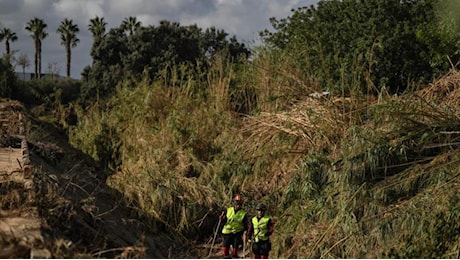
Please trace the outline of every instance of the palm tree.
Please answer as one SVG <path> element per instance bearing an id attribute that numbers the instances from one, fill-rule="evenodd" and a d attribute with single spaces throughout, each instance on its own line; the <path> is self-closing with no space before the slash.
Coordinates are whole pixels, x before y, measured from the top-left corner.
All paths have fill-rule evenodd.
<path id="1" fill-rule="evenodd" d="M 33 38 L 35 46 L 35 76 L 36 78 L 40 78 L 41 72 L 41 41 L 49 35 L 45 32 L 47 25 L 43 20 L 36 17 L 35 18 L 29 21 L 26 25 L 25 29 L 31 32 L 31 37 Z"/>
<path id="2" fill-rule="evenodd" d="M 121 25 L 121 29 L 126 30 L 124 31 L 129 31 L 129 35 L 133 35 L 133 34 L 137 29 L 141 27 L 141 22 L 136 20 L 138 18 L 131 16 L 124 19 Z"/>
<path id="3" fill-rule="evenodd" d="M 15 32 L 13 32 L 8 28 L 2 28 L 4 29 L 0 30 L 0 42 L 4 40 L 5 40 L 6 52 L 7 55 L 11 54 L 10 53 L 10 41 L 13 42 L 17 40 L 18 40 L 18 38 Z"/>
<path id="4" fill-rule="evenodd" d="M 107 23 L 105 21 L 104 17 L 100 18 L 98 16 L 94 17 L 96 18 L 90 19 L 90 22 L 88 26 L 88 30 L 92 33 L 94 40 L 94 42 L 99 41 L 105 36 L 106 27 Z"/>
<path id="5" fill-rule="evenodd" d="M 68 79 L 70 76 L 71 53 L 71 47 L 76 47 L 79 40 L 76 35 L 79 31 L 79 29 L 77 25 L 72 23 L 74 22 L 73 21 L 66 18 L 61 23 L 57 30 L 57 32 L 61 34 L 61 45 L 65 46 L 66 50 L 66 58 L 67 64 L 66 62 L 67 75 Z"/>

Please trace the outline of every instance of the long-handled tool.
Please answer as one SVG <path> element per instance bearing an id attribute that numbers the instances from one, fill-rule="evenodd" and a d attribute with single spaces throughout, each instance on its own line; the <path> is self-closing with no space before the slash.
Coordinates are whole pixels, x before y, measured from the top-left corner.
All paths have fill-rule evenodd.
<path id="1" fill-rule="evenodd" d="M 214 234 L 214 235 L 210 249 L 208 257 L 210 257 L 212 252 L 213 247 L 215 242 L 216 237 L 220 227 L 220 225 L 222 221 L 222 220 L 220 217 Z M 223 215 L 225 212 L 224 211 L 220 214 Z"/>
<path id="2" fill-rule="evenodd" d="M 248 250 L 247 248 L 249 254 L 250 254 L 254 253 L 252 251 L 252 245 L 253 241 L 252 240 L 248 240 L 247 242 L 247 246 Z"/>
<path id="3" fill-rule="evenodd" d="M 246 256 L 246 243 L 247 243 L 246 239 L 247 241 L 246 237 L 247 235 L 246 234 L 242 236 L 244 237 L 243 240 L 243 257 L 245 260 Z"/>

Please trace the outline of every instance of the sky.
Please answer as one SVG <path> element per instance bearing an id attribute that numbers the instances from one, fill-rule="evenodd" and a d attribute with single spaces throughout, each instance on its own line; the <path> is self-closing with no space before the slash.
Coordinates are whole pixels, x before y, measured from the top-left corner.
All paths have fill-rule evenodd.
<path id="1" fill-rule="evenodd" d="M 42 73 L 50 72 L 49 65 L 63 77 L 66 73 L 66 66 L 65 47 L 60 44 L 60 36 L 56 31 L 61 22 L 66 18 L 70 19 L 79 26 L 80 31 L 77 35 L 80 41 L 76 47 L 72 48 L 71 78 L 80 79 L 83 68 L 93 62 L 90 53 L 93 40 L 88 28 L 89 20 L 97 16 L 103 17 L 107 23 L 107 32 L 112 28 L 119 27 L 124 18 L 133 16 L 145 26 L 151 25 L 158 26 L 160 20 L 167 20 L 185 26 L 195 24 L 203 30 L 212 26 L 225 31 L 231 36 L 235 35 L 238 41 L 249 47 L 257 45 L 259 32 L 265 29 L 272 29 L 268 18 L 275 17 L 279 19 L 286 18 L 292 14 L 291 10 L 300 7 L 314 5 L 319 0 L 0 0 L 0 28 L 10 28 L 18 37 L 17 41 L 10 43 L 10 49 L 16 51 L 15 56 L 26 53 L 31 65 L 24 71 L 29 72 L 34 72 L 34 44 L 29 32 L 25 30 L 26 23 L 36 17 L 43 20 L 47 25 L 48 36 L 42 42 Z M 0 56 L 6 52 L 5 43 L 3 40 L 0 44 Z M 22 67 L 16 66 L 15 70 L 22 73 Z"/>

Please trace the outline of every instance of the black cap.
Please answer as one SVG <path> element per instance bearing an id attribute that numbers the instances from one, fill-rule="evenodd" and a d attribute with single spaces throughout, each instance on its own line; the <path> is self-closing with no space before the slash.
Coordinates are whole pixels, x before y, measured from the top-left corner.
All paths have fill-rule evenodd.
<path id="1" fill-rule="evenodd" d="M 266 211 L 264 210 L 266 210 L 266 206 L 263 204 L 261 203 L 256 206 L 256 210 Z"/>

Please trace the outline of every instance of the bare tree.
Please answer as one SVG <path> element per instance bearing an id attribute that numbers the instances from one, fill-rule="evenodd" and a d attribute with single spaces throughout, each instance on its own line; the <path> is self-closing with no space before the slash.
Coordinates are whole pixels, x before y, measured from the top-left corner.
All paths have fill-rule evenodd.
<path id="1" fill-rule="evenodd" d="M 17 65 L 21 66 L 23 71 L 23 75 L 25 75 L 25 68 L 30 66 L 30 61 L 26 53 L 21 53 L 18 58 L 16 62 Z"/>

